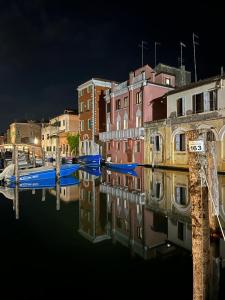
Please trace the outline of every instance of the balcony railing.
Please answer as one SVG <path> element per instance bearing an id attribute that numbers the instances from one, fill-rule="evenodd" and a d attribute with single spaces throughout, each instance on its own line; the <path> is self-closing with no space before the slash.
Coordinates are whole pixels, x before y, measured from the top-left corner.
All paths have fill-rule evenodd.
<path id="1" fill-rule="evenodd" d="M 113 87 L 113 92 L 117 92 L 127 87 L 127 81 L 125 81 Z"/>
<path id="2" fill-rule="evenodd" d="M 142 73 L 137 76 L 133 78 L 133 84 L 134 84 L 143 80 L 145 80 L 145 73 Z"/>
<path id="3" fill-rule="evenodd" d="M 138 127 L 140 128 L 132 128 L 121 130 L 105 132 L 99 134 L 99 138 L 102 142 L 114 139 L 112 140 L 118 140 L 127 139 L 132 138 L 130 139 L 139 138 L 144 138 L 144 128 L 142 127 Z"/>
<path id="4" fill-rule="evenodd" d="M 133 203 L 141 204 L 145 204 L 145 194 L 137 191 L 133 192 L 130 192 L 126 190 L 122 187 L 113 187 L 109 185 L 105 184 L 100 184 L 100 192 L 111 195 L 117 197 L 121 199 L 125 199 Z"/>

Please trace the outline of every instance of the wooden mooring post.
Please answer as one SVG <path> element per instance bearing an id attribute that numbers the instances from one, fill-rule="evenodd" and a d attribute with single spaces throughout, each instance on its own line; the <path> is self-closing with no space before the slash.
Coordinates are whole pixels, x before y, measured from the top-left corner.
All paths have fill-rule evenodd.
<path id="1" fill-rule="evenodd" d="M 61 159 L 61 154 L 60 156 L 61 152 L 61 148 L 59 147 L 57 147 L 56 152 L 56 177 L 58 181 L 60 177 L 60 173 Z"/>
<path id="2" fill-rule="evenodd" d="M 204 174 L 207 174 L 208 164 L 206 138 L 206 133 L 202 131 L 192 130 L 187 133 L 189 144 L 189 171 L 190 193 L 190 199 L 192 206 L 192 246 L 193 268 L 193 300 L 204 300 L 208 298 L 209 267 L 210 232 L 209 215 L 208 189 Z"/>
<path id="3" fill-rule="evenodd" d="M 14 143 L 13 148 L 12 159 L 12 163 L 13 162 L 15 166 L 14 171 L 16 179 L 16 182 L 18 185 L 19 181 L 19 169 L 18 154 L 18 148 Z"/>

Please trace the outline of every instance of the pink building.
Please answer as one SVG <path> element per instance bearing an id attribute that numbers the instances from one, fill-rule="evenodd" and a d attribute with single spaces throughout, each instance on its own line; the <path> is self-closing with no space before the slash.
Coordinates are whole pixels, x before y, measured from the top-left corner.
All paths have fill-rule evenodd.
<path id="1" fill-rule="evenodd" d="M 157 98 L 158 98 L 160 102 L 160 97 L 175 87 L 175 76 L 170 74 L 162 73 L 158 74 L 148 65 L 129 73 L 129 79 L 119 84 L 114 84 L 111 89 L 105 91 L 106 109 L 106 132 L 101 133 L 99 137 L 101 141 L 106 142 L 106 158 L 110 157 L 111 161 L 120 163 L 135 162 L 143 165 L 144 159 L 144 122 L 148 122 L 153 120 L 152 111 L 152 101 Z"/>

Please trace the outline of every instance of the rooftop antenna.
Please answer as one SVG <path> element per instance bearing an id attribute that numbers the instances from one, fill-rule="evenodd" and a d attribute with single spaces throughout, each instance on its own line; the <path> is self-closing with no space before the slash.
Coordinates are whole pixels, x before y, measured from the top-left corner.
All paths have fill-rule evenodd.
<path id="1" fill-rule="evenodd" d="M 183 57 L 182 48 L 187 46 L 182 42 L 180 42 L 180 54 L 181 52 L 180 61 L 180 68 L 182 68 L 183 61 Z"/>
<path id="2" fill-rule="evenodd" d="M 193 45 L 194 61 L 194 66 L 195 78 L 195 82 L 197 82 L 197 73 L 196 58 L 196 53 L 195 46 L 200 44 L 199 43 L 197 40 L 200 38 L 194 33 L 193 34 Z"/>
<path id="3" fill-rule="evenodd" d="M 143 62 L 143 50 L 145 49 L 149 49 L 143 45 L 147 45 L 148 43 L 147 42 L 142 40 L 141 43 L 142 44 L 137 45 L 142 48 L 142 54 L 141 58 L 142 62 L 142 68 L 144 63 Z"/>
<path id="4" fill-rule="evenodd" d="M 161 45 L 162 44 L 156 41 L 155 42 L 155 67 L 156 69 L 157 59 L 157 45 Z"/>

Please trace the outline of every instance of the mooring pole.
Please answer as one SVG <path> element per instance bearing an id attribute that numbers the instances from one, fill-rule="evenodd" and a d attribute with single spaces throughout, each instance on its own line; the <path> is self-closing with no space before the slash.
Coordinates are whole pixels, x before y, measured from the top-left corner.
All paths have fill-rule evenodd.
<path id="1" fill-rule="evenodd" d="M 61 159 L 60 155 L 61 151 L 61 148 L 59 147 L 57 147 L 56 152 L 56 176 L 58 181 L 60 177 L 60 171 Z"/>
<path id="2" fill-rule="evenodd" d="M 19 218 L 19 188 L 18 184 L 16 184 L 15 191 L 15 217 L 17 221 Z"/>
<path id="3" fill-rule="evenodd" d="M 190 192 L 190 201 L 192 205 L 192 245 L 193 267 L 193 300 L 202 300 L 207 299 L 208 293 L 209 260 L 210 238 L 209 216 L 208 195 L 208 188 L 205 181 L 202 177 L 201 172 L 207 173 L 207 157 L 206 152 L 207 152 L 205 140 L 205 133 L 201 133 L 197 130 L 192 130 L 187 133 L 189 144 L 188 154 L 189 156 L 189 170 Z"/>
<path id="4" fill-rule="evenodd" d="M 18 185 L 19 181 L 19 173 L 18 158 L 18 150 L 17 146 L 14 145 L 14 156 L 15 172 L 16 182 Z"/>
<path id="5" fill-rule="evenodd" d="M 32 162 L 34 169 L 36 167 L 36 163 L 35 152 L 34 147 L 32 147 Z"/>
<path id="6" fill-rule="evenodd" d="M 59 211 L 60 209 L 60 185 L 59 181 L 57 181 L 56 186 L 56 210 Z"/>

